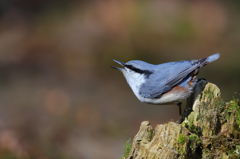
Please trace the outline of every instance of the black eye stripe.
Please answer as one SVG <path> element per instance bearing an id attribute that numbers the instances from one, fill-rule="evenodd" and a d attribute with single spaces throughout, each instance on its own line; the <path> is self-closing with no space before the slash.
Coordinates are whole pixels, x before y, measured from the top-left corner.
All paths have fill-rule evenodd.
<path id="1" fill-rule="evenodd" d="M 131 65 L 126 65 L 124 66 L 138 73 L 143 74 L 149 75 L 153 72 L 146 70 L 142 70 L 135 67 Z"/>

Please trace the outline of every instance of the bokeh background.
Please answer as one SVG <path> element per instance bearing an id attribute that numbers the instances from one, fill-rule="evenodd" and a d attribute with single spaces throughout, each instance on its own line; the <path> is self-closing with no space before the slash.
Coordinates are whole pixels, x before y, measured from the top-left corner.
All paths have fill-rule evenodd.
<path id="1" fill-rule="evenodd" d="M 227 100 L 238 93 L 240 86 L 239 82 L 240 78 L 240 0 L 181 0 L 153 0 L 149 1 L 141 0 L 41 0 L 0 0 L 0 159 L 112 159 L 121 157 L 124 143 L 137 132 L 140 122 L 148 119 L 153 125 L 169 121 L 174 121 L 178 119 L 178 109 L 175 105 L 161 106 L 143 104 L 138 101 L 130 90 L 121 74 L 109 67 L 113 64 L 112 59 L 118 59 L 124 61 L 135 59 L 144 60 L 153 63 L 160 63 L 170 61 L 201 58 L 216 52 L 221 52 L 221 59 L 203 69 L 199 76 L 204 77 L 221 87 L 224 99 Z"/>

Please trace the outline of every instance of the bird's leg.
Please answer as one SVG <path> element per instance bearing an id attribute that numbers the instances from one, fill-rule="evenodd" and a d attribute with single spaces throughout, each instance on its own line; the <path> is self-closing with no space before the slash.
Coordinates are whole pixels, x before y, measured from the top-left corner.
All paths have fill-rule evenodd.
<path id="1" fill-rule="evenodd" d="M 195 85 L 194 90 L 190 97 L 187 100 L 186 107 L 183 112 L 184 113 L 179 114 L 181 115 L 179 121 L 178 119 L 177 123 L 181 123 L 183 122 L 185 117 L 186 117 L 192 112 L 192 108 L 195 100 L 197 97 L 202 91 L 207 83 L 208 82 L 204 79 L 198 79 L 196 86 Z M 176 104 L 179 106 L 179 103 Z M 180 105 L 181 107 L 181 102 Z M 180 108 L 179 109 L 180 111 Z"/>
<path id="2" fill-rule="evenodd" d="M 177 102 L 177 104 L 179 111 L 179 113 L 180 117 L 182 114 L 182 107 L 181 109 L 182 103 L 181 102 Z"/>
<path id="3" fill-rule="evenodd" d="M 181 102 L 178 102 L 176 103 L 179 109 L 179 113 L 180 117 L 177 122 L 178 123 L 180 124 L 180 122 L 181 124 L 184 118 L 182 112 L 182 106 L 181 108 L 182 104 Z"/>

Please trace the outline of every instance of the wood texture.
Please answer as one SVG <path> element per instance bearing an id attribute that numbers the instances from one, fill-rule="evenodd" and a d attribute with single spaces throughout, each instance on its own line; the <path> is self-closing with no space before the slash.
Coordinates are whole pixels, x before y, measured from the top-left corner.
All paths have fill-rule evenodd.
<path id="1" fill-rule="evenodd" d="M 220 96 L 220 89 L 215 85 L 211 83 L 202 83 L 196 88 L 198 93 L 192 96 L 192 105 L 188 105 L 184 121 L 180 124 L 172 122 L 169 122 L 165 124 L 159 124 L 154 129 L 148 121 L 142 122 L 139 130 L 132 142 L 131 149 L 129 153 L 122 159 L 197 159 L 240 159 L 240 111 L 239 100 L 235 99 L 228 102 L 223 102 Z"/>

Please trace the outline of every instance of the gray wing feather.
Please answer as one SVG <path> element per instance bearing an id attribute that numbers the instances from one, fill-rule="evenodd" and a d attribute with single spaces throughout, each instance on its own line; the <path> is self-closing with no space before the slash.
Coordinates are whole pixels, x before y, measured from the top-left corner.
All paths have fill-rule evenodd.
<path id="1" fill-rule="evenodd" d="M 202 60 L 184 61 L 182 62 L 178 64 L 179 63 L 176 63 L 177 65 L 171 67 L 175 67 L 174 68 L 169 74 L 165 74 L 165 76 L 161 76 L 157 78 L 155 77 L 157 76 L 148 79 L 141 87 L 139 92 L 143 97 L 148 98 L 156 98 L 160 96 L 164 93 L 170 90 L 175 86 L 178 84 L 191 73 L 195 70 L 205 65 L 205 59 L 200 59 Z M 157 72 L 155 73 L 159 74 L 157 73 L 161 74 L 161 72 Z M 168 70 L 163 70 L 162 72 L 165 71 L 165 72 Z M 169 66 L 170 68 L 171 66 L 171 65 Z"/>

